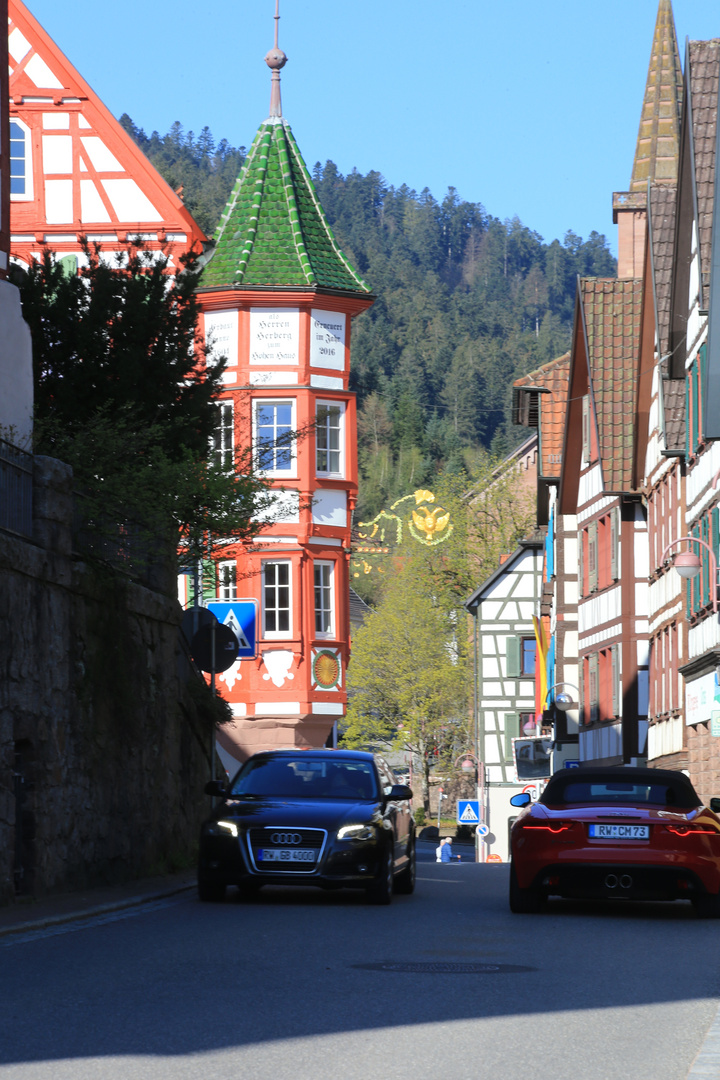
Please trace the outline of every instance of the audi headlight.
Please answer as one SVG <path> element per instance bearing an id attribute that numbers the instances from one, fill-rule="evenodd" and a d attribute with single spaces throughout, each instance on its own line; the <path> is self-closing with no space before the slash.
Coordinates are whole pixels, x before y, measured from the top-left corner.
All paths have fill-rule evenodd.
<path id="1" fill-rule="evenodd" d="M 363 841 L 374 840 L 376 836 L 375 830 L 371 825 L 365 824 L 351 824 L 341 827 L 338 831 L 337 836 L 338 840 L 359 840 Z"/>
<path id="2" fill-rule="evenodd" d="M 229 821 L 220 820 L 209 824 L 206 828 L 208 833 L 212 835 L 225 835 L 228 833 L 234 837 L 238 837 L 238 829 L 236 823 Z"/>

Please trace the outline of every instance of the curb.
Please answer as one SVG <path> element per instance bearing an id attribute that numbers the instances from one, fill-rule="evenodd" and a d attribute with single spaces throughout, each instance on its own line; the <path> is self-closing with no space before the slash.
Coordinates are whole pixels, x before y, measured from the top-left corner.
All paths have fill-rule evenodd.
<path id="1" fill-rule="evenodd" d="M 45 929 L 49 927 L 91 918 L 99 915 L 134 907 L 176 895 L 182 892 L 195 889 L 196 885 L 194 881 L 172 887 L 101 904 L 27 921 L 10 926 L 0 926 L 0 938 L 8 937 L 14 934 L 25 933 Z"/>

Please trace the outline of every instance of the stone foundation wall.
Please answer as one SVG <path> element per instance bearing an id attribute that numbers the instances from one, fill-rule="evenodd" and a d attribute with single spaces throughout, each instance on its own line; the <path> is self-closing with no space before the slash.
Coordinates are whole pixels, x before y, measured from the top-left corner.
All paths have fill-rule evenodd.
<path id="1" fill-rule="evenodd" d="M 87 567 L 72 555 L 72 476 L 68 466 L 49 458 L 34 458 L 34 534 L 31 542 L 0 532 L 0 902 L 11 902 L 16 894 L 44 895 L 97 883 L 117 882 L 187 864 L 193 858 L 200 821 L 210 802 L 201 792 L 210 774 L 211 731 L 208 719 L 202 720 L 204 687 L 190 666 L 179 630 L 181 611 L 177 602 L 152 590 Z"/>
<path id="2" fill-rule="evenodd" d="M 705 722 L 686 728 L 688 752 L 688 769 L 692 783 L 705 805 L 709 805 L 710 797 L 720 797 L 720 739 L 710 734 L 710 722 Z"/>

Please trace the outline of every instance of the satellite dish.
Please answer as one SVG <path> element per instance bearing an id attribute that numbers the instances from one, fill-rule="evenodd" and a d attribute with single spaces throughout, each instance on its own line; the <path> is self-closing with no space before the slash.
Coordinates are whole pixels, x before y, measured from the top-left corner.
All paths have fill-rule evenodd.
<path id="1" fill-rule="evenodd" d="M 182 632 L 188 644 L 191 644 L 195 633 L 202 627 L 212 625 L 213 622 L 217 622 L 216 616 L 207 607 L 188 608 L 183 614 L 181 625 Z"/>
<path id="2" fill-rule="evenodd" d="M 236 661 L 240 646 L 237 637 L 228 626 L 219 623 L 213 616 L 214 626 L 210 623 L 202 626 L 192 638 L 191 647 L 191 654 L 198 667 L 203 671 L 210 673 L 214 670 L 217 674 L 226 670 Z"/>

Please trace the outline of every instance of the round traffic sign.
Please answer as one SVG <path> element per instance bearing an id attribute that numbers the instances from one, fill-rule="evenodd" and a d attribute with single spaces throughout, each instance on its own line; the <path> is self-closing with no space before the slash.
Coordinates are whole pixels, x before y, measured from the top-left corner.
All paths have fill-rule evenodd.
<path id="1" fill-rule="evenodd" d="M 489 826 L 485 823 L 480 822 L 476 827 L 476 832 L 478 836 L 483 837 L 489 834 Z"/>

